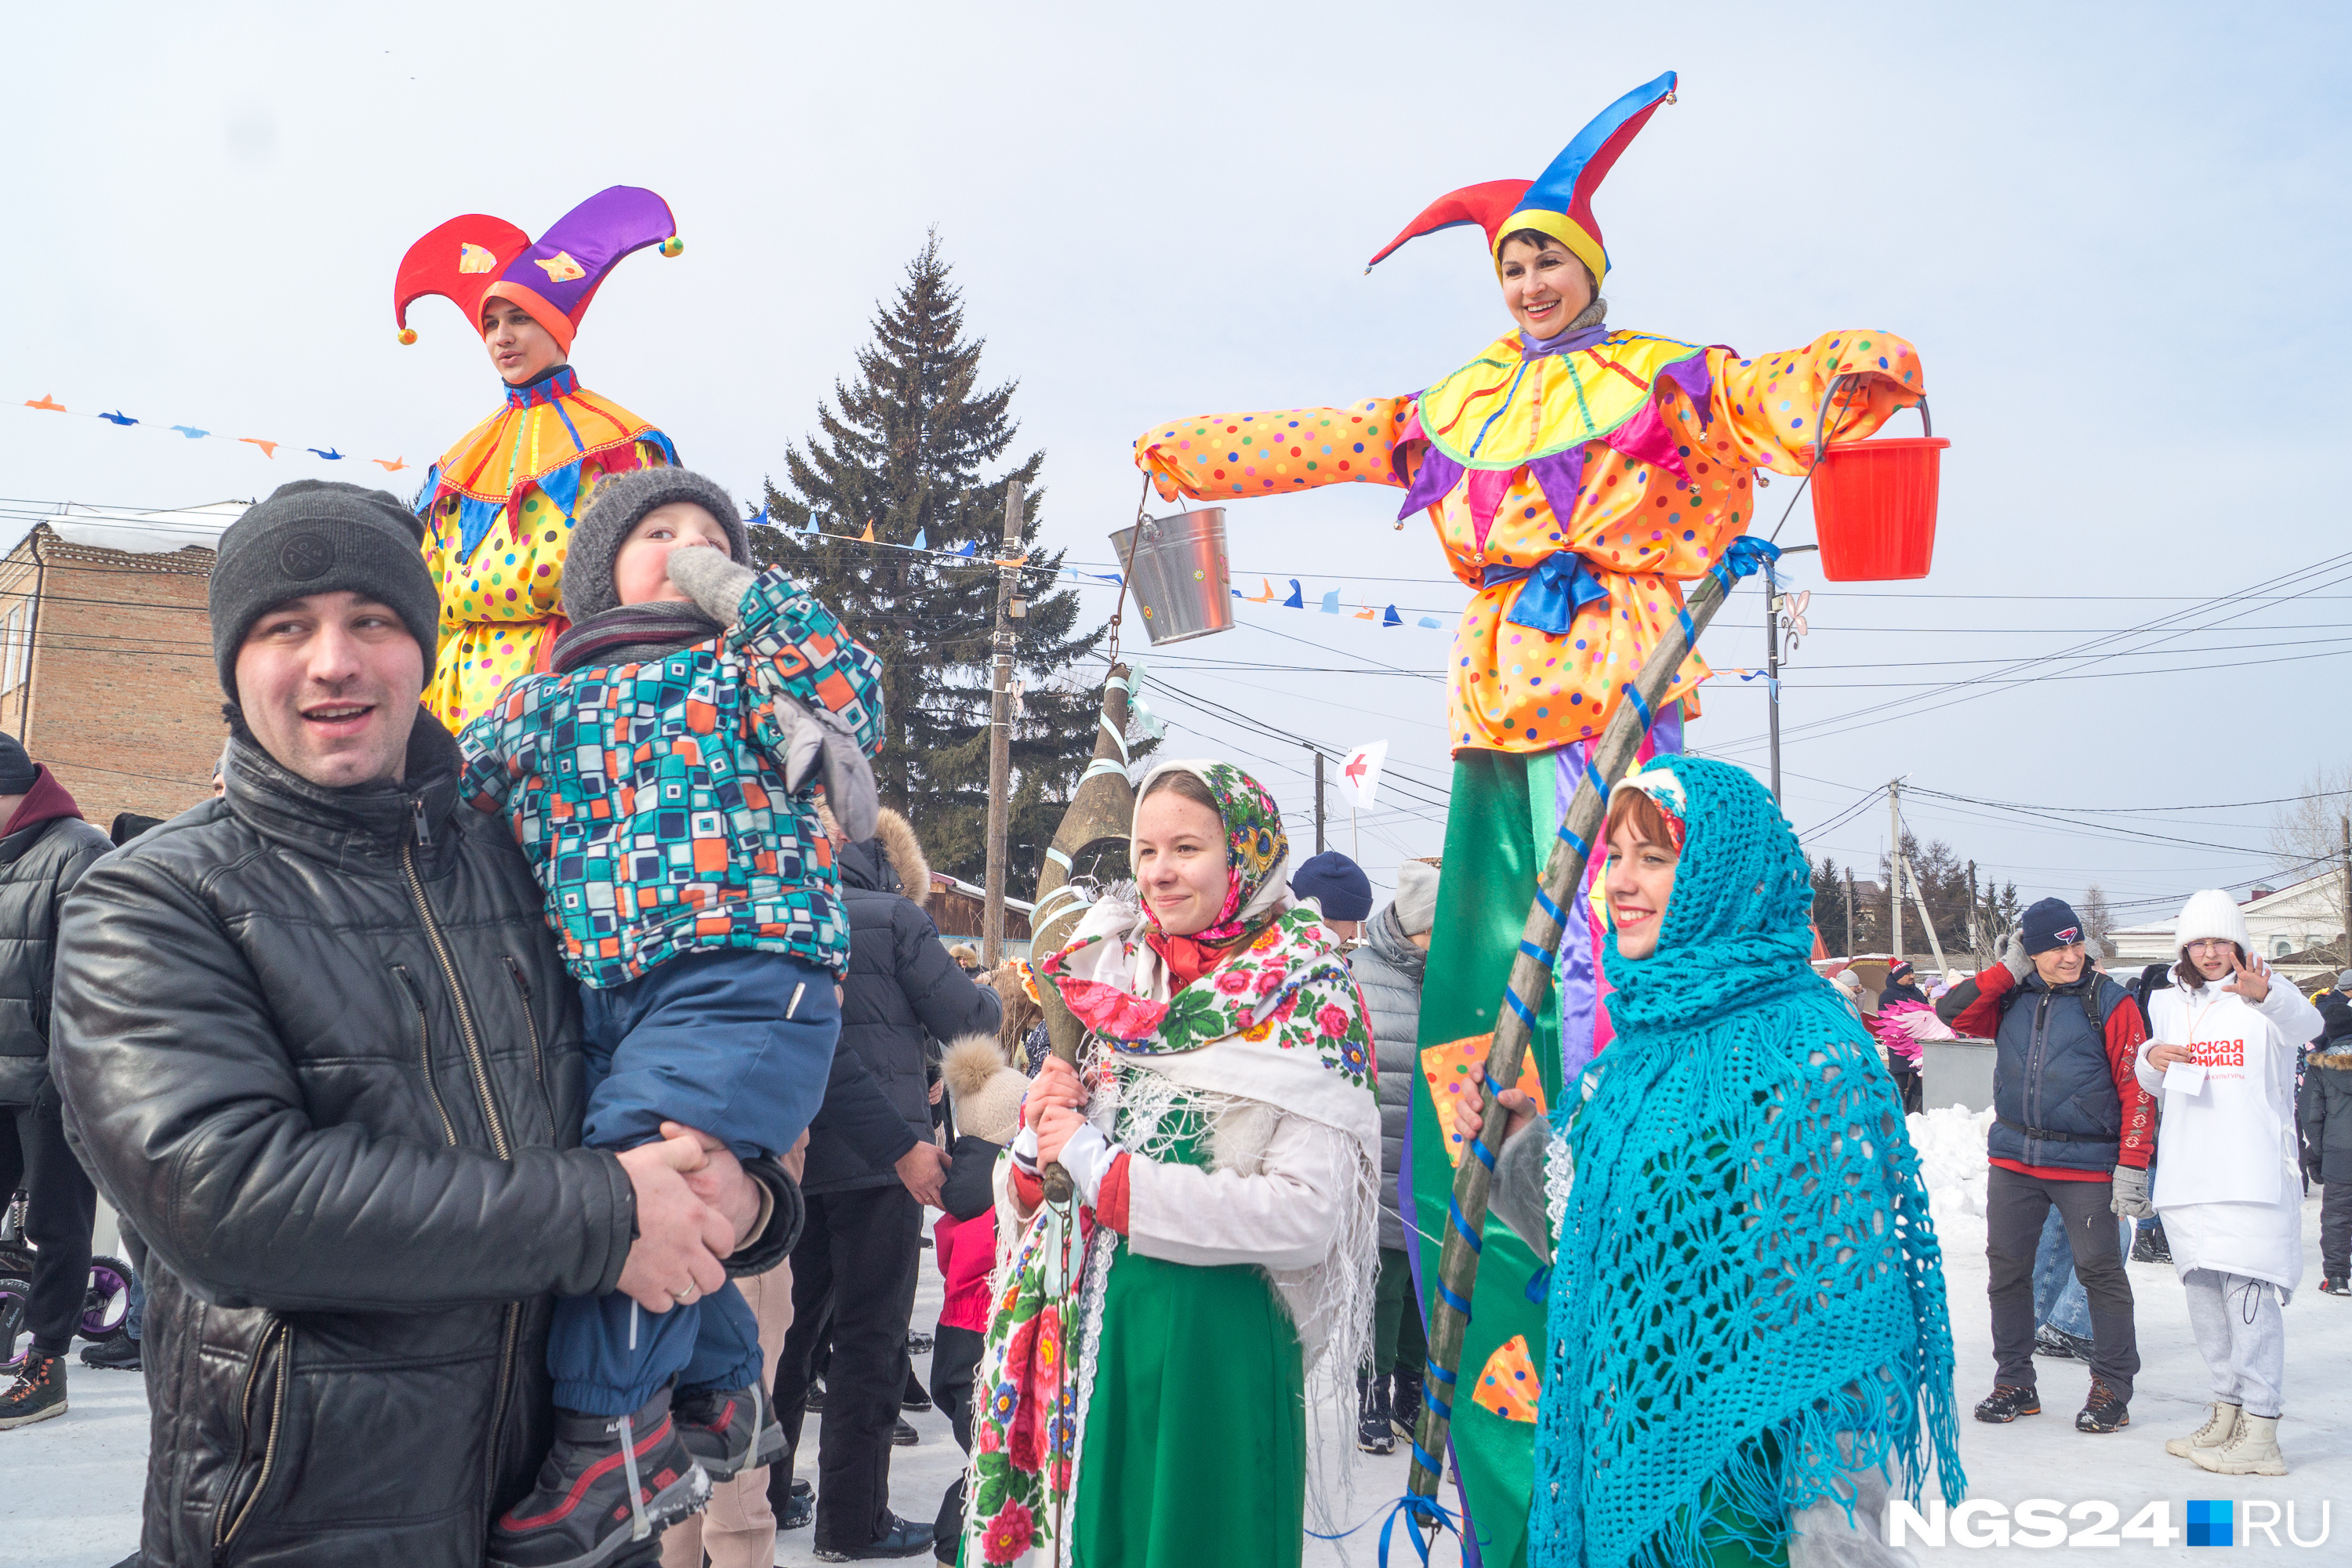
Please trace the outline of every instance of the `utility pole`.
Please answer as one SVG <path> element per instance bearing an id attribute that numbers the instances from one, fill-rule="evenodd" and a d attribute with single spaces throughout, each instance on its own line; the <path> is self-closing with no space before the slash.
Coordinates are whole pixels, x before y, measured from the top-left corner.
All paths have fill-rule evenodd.
<path id="1" fill-rule="evenodd" d="M 1322 854 L 1326 847 L 1325 769 L 1326 758 L 1318 748 L 1310 747 L 1314 756 L 1315 802 L 1314 816 L 1316 853 Z"/>
<path id="2" fill-rule="evenodd" d="M 1968 863 L 1970 886 L 1968 932 L 1974 966 L 1980 969 L 1986 965 L 1984 927 L 1981 921 L 1978 891 L 1977 864 L 1972 860 Z"/>
<path id="3" fill-rule="evenodd" d="M 1777 805 L 1781 800 L 1780 733 L 1778 680 L 1780 636 L 1779 620 L 1780 598 L 1773 564 L 1768 560 L 1765 565 L 1766 592 L 1765 598 L 1770 792 Z"/>
<path id="4" fill-rule="evenodd" d="M 1889 877 L 1887 891 L 1889 913 L 1890 953 L 1898 961 L 1903 955 L 1902 920 L 1900 888 L 1902 860 L 1899 792 L 1901 781 L 1899 777 L 1889 784 L 1890 831 L 1888 856 Z"/>
<path id="5" fill-rule="evenodd" d="M 2345 925 L 2342 962 L 2338 968 L 2352 968 L 2352 813 L 2343 816 L 2341 865 L 2345 879 L 2342 900 Z"/>
<path id="6" fill-rule="evenodd" d="M 1855 955 L 1855 894 L 1853 870 L 1850 863 L 1845 872 L 1846 889 L 1845 909 L 1846 920 L 1846 957 L 1850 960 Z"/>
<path id="7" fill-rule="evenodd" d="M 1003 532 L 994 627 L 989 760 L 990 763 L 982 963 L 992 970 L 1003 959 L 1009 804 L 1010 684 L 1013 646 L 1011 612 L 1019 567 L 1013 559 L 1020 547 L 1025 488 L 1021 480 L 1007 481 Z"/>

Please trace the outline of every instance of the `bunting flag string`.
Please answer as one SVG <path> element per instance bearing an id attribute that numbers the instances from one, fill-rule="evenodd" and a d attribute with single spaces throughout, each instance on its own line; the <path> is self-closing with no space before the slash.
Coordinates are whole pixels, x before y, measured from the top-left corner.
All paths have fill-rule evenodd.
<path id="1" fill-rule="evenodd" d="M 56 400 L 52 395 L 45 392 L 40 397 L 23 400 L 22 407 L 36 411 L 98 419 L 123 428 L 144 426 L 158 434 L 171 432 L 189 440 L 223 440 L 257 447 L 266 458 L 275 460 L 280 448 L 297 444 L 272 438 L 230 437 L 192 425 L 148 425 L 147 421 L 121 410 L 80 413 Z M 325 462 L 341 462 L 348 458 L 331 443 L 325 447 L 301 446 L 298 448 Z M 369 458 L 388 473 L 403 471 L 410 467 L 402 456 L 390 458 Z"/>

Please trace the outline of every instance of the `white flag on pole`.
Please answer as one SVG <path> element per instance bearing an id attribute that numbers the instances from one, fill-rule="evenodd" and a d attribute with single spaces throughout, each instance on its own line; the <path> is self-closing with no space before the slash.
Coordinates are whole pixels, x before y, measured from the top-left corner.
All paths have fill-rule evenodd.
<path id="1" fill-rule="evenodd" d="M 1342 802 L 1355 812 L 1369 813 L 1372 810 L 1389 742 L 1383 740 L 1360 746 L 1347 754 L 1339 770 L 1338 789 Z"/>

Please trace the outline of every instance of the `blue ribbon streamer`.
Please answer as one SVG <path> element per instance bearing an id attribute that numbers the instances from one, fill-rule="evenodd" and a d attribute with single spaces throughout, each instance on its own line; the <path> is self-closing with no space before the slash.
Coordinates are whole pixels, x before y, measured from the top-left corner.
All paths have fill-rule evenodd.
<path id="1" fill-rule="evenodd" d="M 1467 1226 L 1466 1219 L 1460 1210 L 1458 1203 L 1449 1198 L 1449 1218 L 1452 1225 L 1475 1252 L 1483 1252 L 1483 1243 L 1481 1237 Z"/>
<path id="2" fill-rule="evenodd" d="M 1608 598 L 1609 591 L 1583 557 L 1571 550 L 1549 554 L 1530 566 L 1487 564 L 1482 573 L 1482 589 L 1524 579 L 1528 582 L 1506 618 L 1507 623 L 1552 635 L 1566 635 L 1576 612 L 1588 604 Z"/>
<path id="3" fill-rule="evenodd" d="M 1382 1522 L 1379 1539 L 1379 1563 L 1387 1568 L 1392 1531 L 1400 1515 L 1408 1520 L 1408 1535 L 1423 1565 L 1430 1563 L 1430 1550 L 1416 1524 L 1428 1525 L 1431 1542 L 1442 1531 L 1454 1533 L 1458 1542 L 1463 1540 L 1459 1520 L 1434 1500 L 1407 1492 L 1391 1504 Z M 1344 1531 L 1330 1533 L 1307 1531 L 1312 1538 L 1337 1542 L 1370 1526 L 1374 1516 Z M 1443 1463 L 1414 1444 L 1413 1450 L 1416 1460 L 1432 1475 L 1443 1475 Z M 1486 1537 L 1480 1537 L 1480 1546 L 1487 1544 Z"/>
<path id="4" fill-rule="evenodd" d="M 1652 728 L 1654 721 L 1652 710 L 1643 699 L 1633 683 L 1626 682 L 1621 687 L 1623 693 L 1635 708 L 1644 734 Z"/>

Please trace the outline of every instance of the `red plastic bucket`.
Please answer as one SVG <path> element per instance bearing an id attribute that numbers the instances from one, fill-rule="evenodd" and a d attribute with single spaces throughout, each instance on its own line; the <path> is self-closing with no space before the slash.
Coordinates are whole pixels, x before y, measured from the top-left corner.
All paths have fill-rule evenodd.
<path id="1" fill-rule="evenodd" d="M 1824 578 L 1837 582 L 1906 580 L 1928 576 L 1932 561 L 1939 486 L 1940 452 L 1951 443 L 1933 437 L 1931 425 L 1926 436 L 1828 444 L 1811 473 L 1816 531 Z M 1923 398 L 1919 405 L 1925 422 L 1927 409 Z"/>

